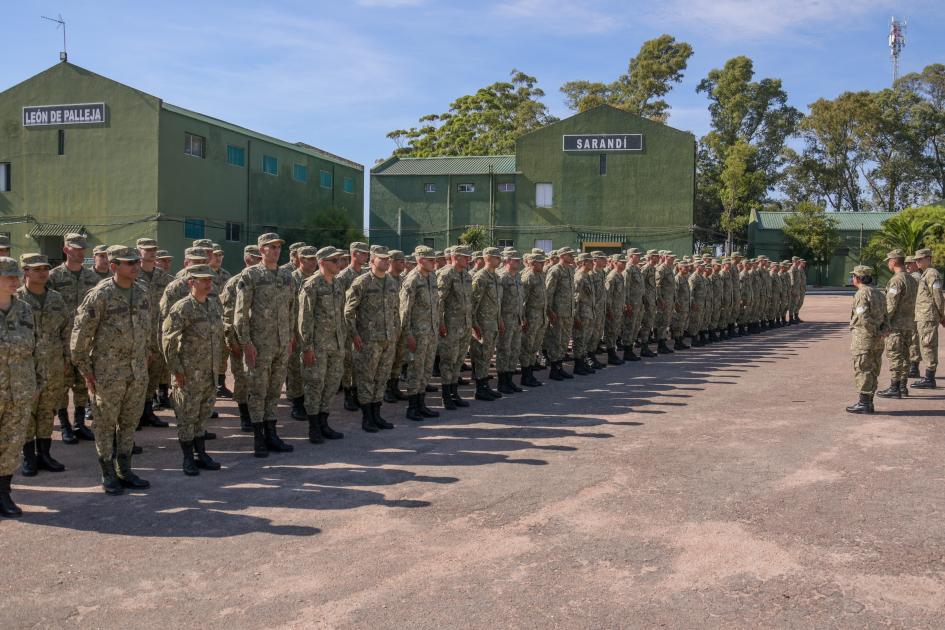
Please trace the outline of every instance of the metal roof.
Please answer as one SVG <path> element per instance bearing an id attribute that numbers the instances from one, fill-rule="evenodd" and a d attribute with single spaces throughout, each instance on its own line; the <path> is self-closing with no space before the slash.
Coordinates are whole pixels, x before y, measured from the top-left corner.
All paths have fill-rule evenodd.
<path id="1" fill-rule="evenodd" d="M 85 226 L 80 224 L 37 223 L 28 233 L 29 236 L 34 238 L 47 237 L 60 237 L 70 233 L 85 233 Z"/>
<path id="2" fill-rule="evenodd" d="M 842 231 L 854 231 L 862 229 L 868 231 L 875 231 L 881 229 L 883 222 L 893 217 L 899 213 L 879 212 L 827 212 L 826 215 L 836 219 L 838 223 L 838 229 Z M 785 218 L 795 213 L 789 212 L 780 212 L 760 211 L 754 213 L 757 218 L 757 230 L 782 230 L 786 227 Z"/>
<path id="3" fill-rule="evenodd" d="M 451 156 L 420 158 L 404 158 L 394 157 L 380 164 L 372 170 L 372 174 L 377 175 L 479 175 L 492 173 L 497 174 L 516 174 L 516 155 L 500 155 L 498 156 Z"/>

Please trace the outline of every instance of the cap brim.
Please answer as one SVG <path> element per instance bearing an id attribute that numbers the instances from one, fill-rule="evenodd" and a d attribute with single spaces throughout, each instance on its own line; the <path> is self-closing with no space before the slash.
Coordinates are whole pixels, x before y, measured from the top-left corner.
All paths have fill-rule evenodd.
<path id="1" fill-rule="evenodd" d="M 258 246 L 262 246 L 269 245 L 274 243 L 278 243 L 281 245 L 285 243 L 285 241 L 281 239 L 272 239 L 274 240 L 269 240 L 259 244 Z"/>

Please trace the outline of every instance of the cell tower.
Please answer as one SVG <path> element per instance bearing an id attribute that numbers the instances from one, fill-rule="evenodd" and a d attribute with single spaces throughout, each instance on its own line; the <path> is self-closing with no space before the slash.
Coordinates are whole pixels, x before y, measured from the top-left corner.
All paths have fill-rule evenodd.
<path id="1" fill-rule="evenodd" d="M 893 70 L 893 83 L 899 78 L 899 64 L 900 56 L 906 42 L 905 35 L 907 24 L 905 20 L 899 21 L 893 16 L 891 19 L 888 43 L 892 60 Z"/>

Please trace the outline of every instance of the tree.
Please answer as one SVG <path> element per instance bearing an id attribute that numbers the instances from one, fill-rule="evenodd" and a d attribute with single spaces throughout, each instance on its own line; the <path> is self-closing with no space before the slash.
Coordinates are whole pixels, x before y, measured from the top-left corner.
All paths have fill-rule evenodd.
<path id="1" fill-rule="evenodd" d="M 747 226 L 751 210 L 759 205 L 756 200 L 764 193 L 765 182 L 763 172 L 753 169 L 753 160 L 758 150 L 743 140 L 738 140 L 735 144 L 729 147 L 719 179 L 719 195 L 724 211 L 720 220 L 720 226 L 727 232 L 726 254 L 732 251 L 734 233 L 743 231 Z"/>
<path id="2" fill-rule="evenodd" d="M 942 239 L 945 228 L 945 209 L 937 205 L 923 208 L 911 208 L 883 222 L 882 229 L 873 234 L 864 251 L 864 257 L 873 262 L 879 262 L 883 260 L 887 252 L 899 248 L 908 255 L 924 247 L 933 248 L 933 257 L 938 260 L 945 260 L 945 244 Z"/>
<path id="3" fill-rule="evenodd" d="M 838 250 L 842 242 L 839 233 L 837 219 L 826 213 L 824 207 L 810 202 L 802 202 L 797 205 L 793 213 L 785 218 L 785 224 L 784 233 L 796 254 L 817 264 L 826 264 Z"/>
<path id="4" fill-rule="evenodd" d="M 320 247 L 331 245 L 343 249 L 347 250 L 349 243 L 357 241 L 367 241 L 366 236 L 348 217 L 344 211 L 332 209 L 314 215 L 303 227 L 288 228 L 280 231 L 287 243 L 302 241 Z"/>
<path id="5" fill-rule="evenodd" d="M 464 233 L 459 236 L 458 240 L 459 244 L 468 245 L 474 250 L 480 250 L 488 246 L 489 238 L 485 229 L 481 226 L 470 226 Z"/>
<path id="6" fill-rule="evenodd" d="M 421 126 L 391 131 L 386 135 L 397 144 L 394 155 L 404 157 L 416 157 L 512 154 L 515 150 L 515 141 L 520 135 L 558 120 L 547 112 L 547 108 L 539 99 L 544 96 L 544 91 L 537 87 L 537 79 L 513 69 L 510 82 L 498 82 L 478 90 L 474 94 L 462 96 L 451 103 L 448 111 L 441 114 L 428 114 L 419 119 Z"/>
<path id="7" fill-rule="evenodd" d="M 666 34 L 644 42 L 636 56 L 630 59 L 627 72 L 609 84 L 585 81 L 569 81 L 560 88 L 570 109 L 574 111 L 584 111 L 605 104 L 663 123 L 668 119 L 670 106 L 663 98 L 672 89 L 673 85 L 681 81 L 689 59 L 693 53 L 691 45 L 685 42 L 677 42 L 672 36 Z"/>
<path id="8" fill-rule="evenodd" d="M 924 171 L 924 181 L 933 188 L 938 198 L 945 198 L 945 64 L 930 64 L 920 73 L 912 73 L 904 76 L 896 83 L 896 88 L 912 93 L 918 98 L 913 107 L 912 115 L 921 145 L 921 166 Z"/>

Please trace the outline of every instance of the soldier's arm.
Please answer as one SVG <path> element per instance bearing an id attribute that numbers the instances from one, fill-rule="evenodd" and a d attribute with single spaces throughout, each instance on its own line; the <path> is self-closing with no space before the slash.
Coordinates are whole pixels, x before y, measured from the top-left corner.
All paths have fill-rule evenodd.
<path id="1" fill-rule="evenodd" d="M 60 330 L 59 338 L 62 349 L 63 357 L 66 366 L 69 366 L 71 360 L 70 343 L 74 322 L 73 318 L 67 315 Z"/>
<path id="2" fill-rule="evenodd" d="M 104 313 L 106 301 L 102 293 L 88 293 L 78 308 L 70 342 L 70 351 L 73 361 L 80 373 L 84 376 L 92 374 L 90 352 Z"/>
<path id="3" fill-rule="evenodd" d="M 401 335 L 410 335 L 410 322 L 415 302 L 416 289 L 413 281 L 404 281 L 400 289 L 399 296 L 399 310 Z"/>
<path id="4" fill-rule="evenodd" d="M 173 308 L 163 321 L 162 326 L 162 348 L 167 365 L 171 375 L 183 373 L 183 367 L 180 355 L 180 343 L 185 325 L 185 320 L 182 312 L 180 308 Z"/>
<path id="5" fill-rule="evenodd" d="M 315 289 L 312 283 L 307 282 L 303 286 L 298 296 L 298 313 L 296 321 L 297 333 L 300 339 L 302 352 L 315 351 L 314 320 L 314 310 L 317 299 Z"/>
<path id="6" fill-rule="evenodd" d="M 347 290 L 344 310 L 345 324 L 348 331 L 348 335 L 349 339 L 353 339 L 358 336 L 357 323 L 357 313 L 362 299 L 361 292 L 362 283 L 353 283 Z"/>
<path id="7" fill-rule="evenodd" d="M 254 286 L 248 274 L 243 274 L 236 288 L 236 298 L 233 319 L 233 325 L 236 337 L 239 343 L 245 346 L 251 344 L 252 340 L 250 334 L 250 313 L 253 301 L 254 293 Z"/>
<path id="8" fill-rule="evenodd" d="M 481 323 L 479 317 L 479 306 L 484 294 L 482 278 L 484 276 L 478 275 L 473 278 L 472 287 L 471 306 L 473 327 L 481 327 Z"/>

